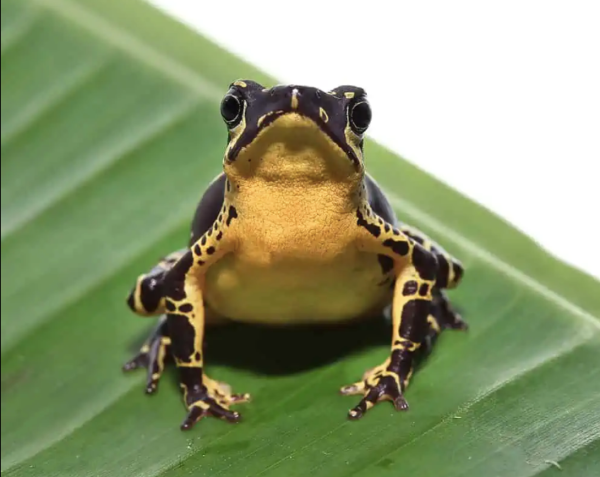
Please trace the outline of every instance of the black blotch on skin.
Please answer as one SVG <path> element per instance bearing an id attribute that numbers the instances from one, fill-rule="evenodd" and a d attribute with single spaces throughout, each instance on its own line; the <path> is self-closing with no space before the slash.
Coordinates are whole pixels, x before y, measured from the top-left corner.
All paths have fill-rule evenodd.
<path id="1" fill-rule="evenodd" d="M 396 342 L 394 344 L 403 348 L 408 348 L 410 347 L 412 343 L 408 340 L 404 340 L 400 339 L 402 340 L 396 340 Z"/>
<path id="2" fill-rule="evenodd" d="M 415 295 L 417 291 L 418 287 L 418 283 L 414 280 L 410 280 L 405 283 L 402 292 L 403 296 L 408 296 Z"/>
<path id="3" fill-rule="evenodd" d="M 135 312 L 135 303 L 134 294 L 135 290 L 136 289 L 132 290 L 128 296 L 127 300 L 127 304 L 130 309 Z"/>
<path id="4" fill-rule="evenodd" d="M 183 282 L 178 282 L 174 284 L 172 284 L 169 288 L 169 290 L 168 295 L 173 299 L 176 301 L 180 301 L 186 298 L 186 294 L 185 294 Z"/>
<path id="5" fill-rule="evenodd" d="M 386 233 L 389 233 L 391 228 L 389 224 L 389 223 L 386 222 L 384 226 L 384 229 Z"/>
<path id="6" fill-rule="evenodd" d="M 223 213 L 220 213 L 217 220 L 218 220 L 219 223 L 222 222 L 223 215 L 221 214 Z"/>
<path id="7" fill-rule="evenodd" d="M 450 269 L 450 265 L 445 257 L 441 255 L 437 255 L 438 267 L 438 275 L 436 284 L 440 287 L 444 288 L 448 285 L 448 281 Z"/>
<path id="8" fill-rule="evenodd" d="M 216 240 L 219 241 L 222 239 L 223 233 L 220 231 L 216 237 Z"/>
<path id="9" fill-rule="evenodd" d="M 462 266 L 455 262 L 453 263 L 455 275 L 454 278 L 454 282 L 457 283 L 461 281 L 464 273 L 464 270 Z"/>
<path id="10" fill-rule="evenodd" d="M 186 316 L 178 314 L 167 314 L 167 323 L 170 337 L 172 338 L 172 348 L 174 356 L 183 361 L 187 361 L 191 355 L 195 352 L 194 346 L 195 334 L 194 328 Z"/>
<path id="11" fill-rule="evenodd" d="M 197 263 L 197 265 L 201 266 L 205 264 L 206 263 L 202 260 L 198 260 Z"/>
<path id="12" fill-rule="evenodd" d="M 229 180 L 227 180 L 226 183 L 226 191 L 230 191 L 231 187 Z"/>
<path id="13" fill-rule="evenodd" d="M 142 280 L 140 294 L 140 300 L 143 307 L 147 312 L 152 312 L 157 309 L 163 296 L 164 292 L 162 285 L 162 279 L 164 275 L 160 275 L 158 276 L 148 277 Z"/>
<path id="14" fill-rule="evenodd" d="M 186 404 L 190 405 L 203 399 L 207 396 L 207 388 L 202 384 L 203 370 L 201 367 L 179 367 L 180 382 L 186 386 L 187 390 L 187 397 Z"/>
<path id="15" fill-rule="evenodd" d="M 377 256 L 382 272 L 382 274 L 386 275 L 387 274 L 393 269 L 394 263 L 393 259 L 392 258 L 385 255 L 380 254 Z"/>
<path id="16" fill-rule="evenodd" d="M 428 328 L 427 317 L 429 314 L 431 307 L 431 302 L 428 300 L 418 299 L 414 299 L 407 302 L 404 306 L 402 310 L 400 327 L 398 331 L 401 338 L 409 340 L 418 343 L 422 342 L 426 335 Z"/>
<path id="17" fill-rule="evenodd" d="M 422 296 L 426 296 L 429 290 L 429 285 L 425 283 L 424 283 L 420 286 L 419 291 L 419 295 Z"/>
<path id="18" fill-rule="evenodd" d="M 180 301 L 185 299 L 184 283 L 186 274 L 193 264 L 193 256 L 191 252 L 186 252 L 167 274 L 164 281 L 165 294 L 176 301 Z"/>
<path id="19" fill-rule="evenodd" d="M 400 379 L 401 383 L 403 383 L 410 372 L 413 366 L 413 353 L 407 351 L 403 349 L 401 350 L 394 350 L 391 355 L 390 363 L 387 369 L 389 371 L 397 373 Z"/>
<path id="20" fill-rule="evenodd" d="M 357 214 L 357 225 L 365 228 L 369 233 L 375 237 L 379 237 L 381 232 L 380 227 L 374 224 L 371 224 L 366 221 L 360 209 L 357 209 L 356 216 Z"/>
<path id="21" fill-rule="evenodd" d="M 238 217 L 237 211 L 235 207 L 231 205 L 230 204 L 226 222 L 227 226 L 229 226 L 232 220 Z"/>
<path id="22" fill-rule="evenodd" d="M 172 312 L 176 310 L 176 308 L 175 306 L 171 301 L 167 300 L 165 304 L 166 310 Z"/>
<path id="23" fill-rule="evenodd" d="M 216 249 L 212 246 L 211 246 L 209 247 L 208 247 L 206 251 L 208 255 L 210 255 L 214 254 L 215 250 Z"/>
<path id="24" fill-rule="evenodd" d="M 204 234 L 201 240 L 201 245 L 205 245 L 207 240 L 206 234 L 205 236 Z"/>
<path id="25" fill-rule="evenodd" d="M 185 303 L 179 307 L 179 311 L 183 313 L 188 313 L 192 311 L 193 309 L 193 305 L 189 303 Z"/>
<path id="26" fill-rule="evenodd" d="M 200 361 L 201 357 L 201 356 L 200 352 L 196 351 L 195 355 L 194 353 L 194 358 L 196 361 Z"/>
<path id="27" fill-rule="evenodd" d="M 397 240 L 390 238 L 383 242 L 383 245 L 388 247 L 392 249 L 396 253 L 402 256 L 407 255 L 409 251 L 409 247 L 408 243 L 404 240 Z"/>
<path id="28" fill-rule="evenodd" d="M 437 261 L 435 256 L 422 247 L 417 245 L 413 250 L 413 263 L 415 268 L 421 277 L 426 280 L 435 280 L 437 273 Z"/>
<path id="29" fill-rule="evenodd" d="M 404 234 L 414 241 L 420 244 L 421 246 L 424 242 L 424 239 L 409 232 L 405 231 Z"/>
<path id="30" fill-rule="evenodd" d="M 200 256 L 202 255 L 201 248 L 197 243 L 194 247 L 194 251 L 195 255 Z"/>

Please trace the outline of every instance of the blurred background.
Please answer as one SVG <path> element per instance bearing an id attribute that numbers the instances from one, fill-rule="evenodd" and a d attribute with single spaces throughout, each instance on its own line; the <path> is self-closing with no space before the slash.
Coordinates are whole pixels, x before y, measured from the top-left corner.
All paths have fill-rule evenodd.
<path id="1" fill-rule="evenodd" d="M 586 241 L 598 236 L 600 228 L 596 215 L 600 206 L 600 46 L 600 4 L 595 0 L 555 1 L 508 1 L 494 3 L 471 0 L 420 2 L 307 1 L 287 7 L 274 0 L 264 0 L 258 8 L 237 1 L 206 4 L 184 0 L 150 0 L 155 5 L 284 82 L 315 85 L 327 89 L 340 84 L 355 83 L 367 89 L 375 112 L 369 134 L 387 147 L 497 213 L 540 242 L 548 251 L 600 278 L 600 254 L 590 254 L 585 246 L 575 246 L 572 239 L 580 233 Z"/>

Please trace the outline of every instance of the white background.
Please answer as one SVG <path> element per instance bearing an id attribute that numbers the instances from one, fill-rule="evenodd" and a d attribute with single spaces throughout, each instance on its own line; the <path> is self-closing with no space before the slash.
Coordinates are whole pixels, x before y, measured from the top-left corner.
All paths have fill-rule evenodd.
<path id="1" fill-rule="evenodd" d="M 600 2 L 596 1 L 426 1 L 299 1 L 295 2 L 257 1 L 196 2 L 189 0 L 151 0 L 149 1 L 285 83 L 307 84 L 327 90 L 341 84 L 355 84 L 366 88 L 375 114 L 369 132 L 373 138 L 505 218 L 560 258 L 600 278 L 600 168 Z"/>

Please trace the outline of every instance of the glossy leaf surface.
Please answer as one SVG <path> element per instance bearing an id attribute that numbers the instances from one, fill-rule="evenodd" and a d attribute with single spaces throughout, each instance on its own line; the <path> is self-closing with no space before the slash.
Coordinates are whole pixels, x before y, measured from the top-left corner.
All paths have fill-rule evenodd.
<path id="1" fill-rule="evenodd" d="M 178 429 L 184 410 L 172 370 L 152 399 L 143 395 L 144 373 L 125 375 L 119 370 L 153 323 L 135 316 L 125 306 L 124 298 L 137 275 L 152 266 L 159 257 L 185 243 L 194 206 L 209 181 L 219 172 L 226 138 L 218 103 L 231 81 L 246 76 L 270 85 L 277 82 L 139 1 L 3 0 L 1 13 L 2 63 L 1 199 L 2 303 L 2 474 L 9 476 L 323 476 L 569 476 L 600 475 L 600 287 L 597 281 L 562 264 L 504 222 L 372 141 L 366 143 L 367 167 L 387 190 L 400 218 L 423 229 L 461 259 L 468 269 L 462 286 L 450 294 L 471 327 L 468 333 L 445 332 L 407 391 L 410 411 L 397 414 L 387 402 L 377 406 L 360 422 L 347 421 L 346 412 L 357 399 L 337 395 L 340 386 L 359 379 L 365 369 L 380 363 L 388 353 L 389 331 L 384 324 L 302 334 L 238 327 L 211 332 L 206 346 L 211 374 L 253 395 L 253 403 L 239 407 L 244 420 L 236 426 L 208 418 L 187 434 Z M 574 247 L 590 243 L 573 240 Z"/>

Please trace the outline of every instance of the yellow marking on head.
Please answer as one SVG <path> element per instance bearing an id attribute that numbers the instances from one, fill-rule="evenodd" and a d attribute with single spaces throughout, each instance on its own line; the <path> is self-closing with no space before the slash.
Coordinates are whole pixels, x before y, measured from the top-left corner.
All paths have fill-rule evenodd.
<path id="1" fill-rule="evenodd" d="M 240 86 L 238 87 L 246 88 L 247 86 L 247 84 L 243 81 L 239 80 L 232 83 L 236 86 Z"/>
<path id="2" fill-rule="evenodd" d="M 277 111 L 270 111 L 259 118 L 257 122 L 257 127 L 261 127 L 260 126 L 264 121 L 265 119 L 274 114 L 280 113 L 281 111 L 279 110 Z"/>
<path id="3" fill-rule="evenodd" d="M 265 119 L 271 114 L 272 114 L 272 111 L 261 116 L 257 121 L 257 127 L 261 127 L 260 126 Z"/>
<path id="4" fill-rule="evenodd" d="M 324 122 L 327 123 L 329 119 L 329 118 L 325 110 L 321 107 L 319 109 L 319 115 Z"/>
<path id="5" fill-rule="evenodd" d="M 299 101 L 298 100 L 298 91 L 295 87 L 292 91 L 291 106 L 292 109 L 295 110 L 298 108 Z"/>
<path id="6" fill-rule="evenodd" d="M 344 95 L 347 99 L 351 99 L 354 98 L 355 94 L 354 92 L 345 92 Z"/>

